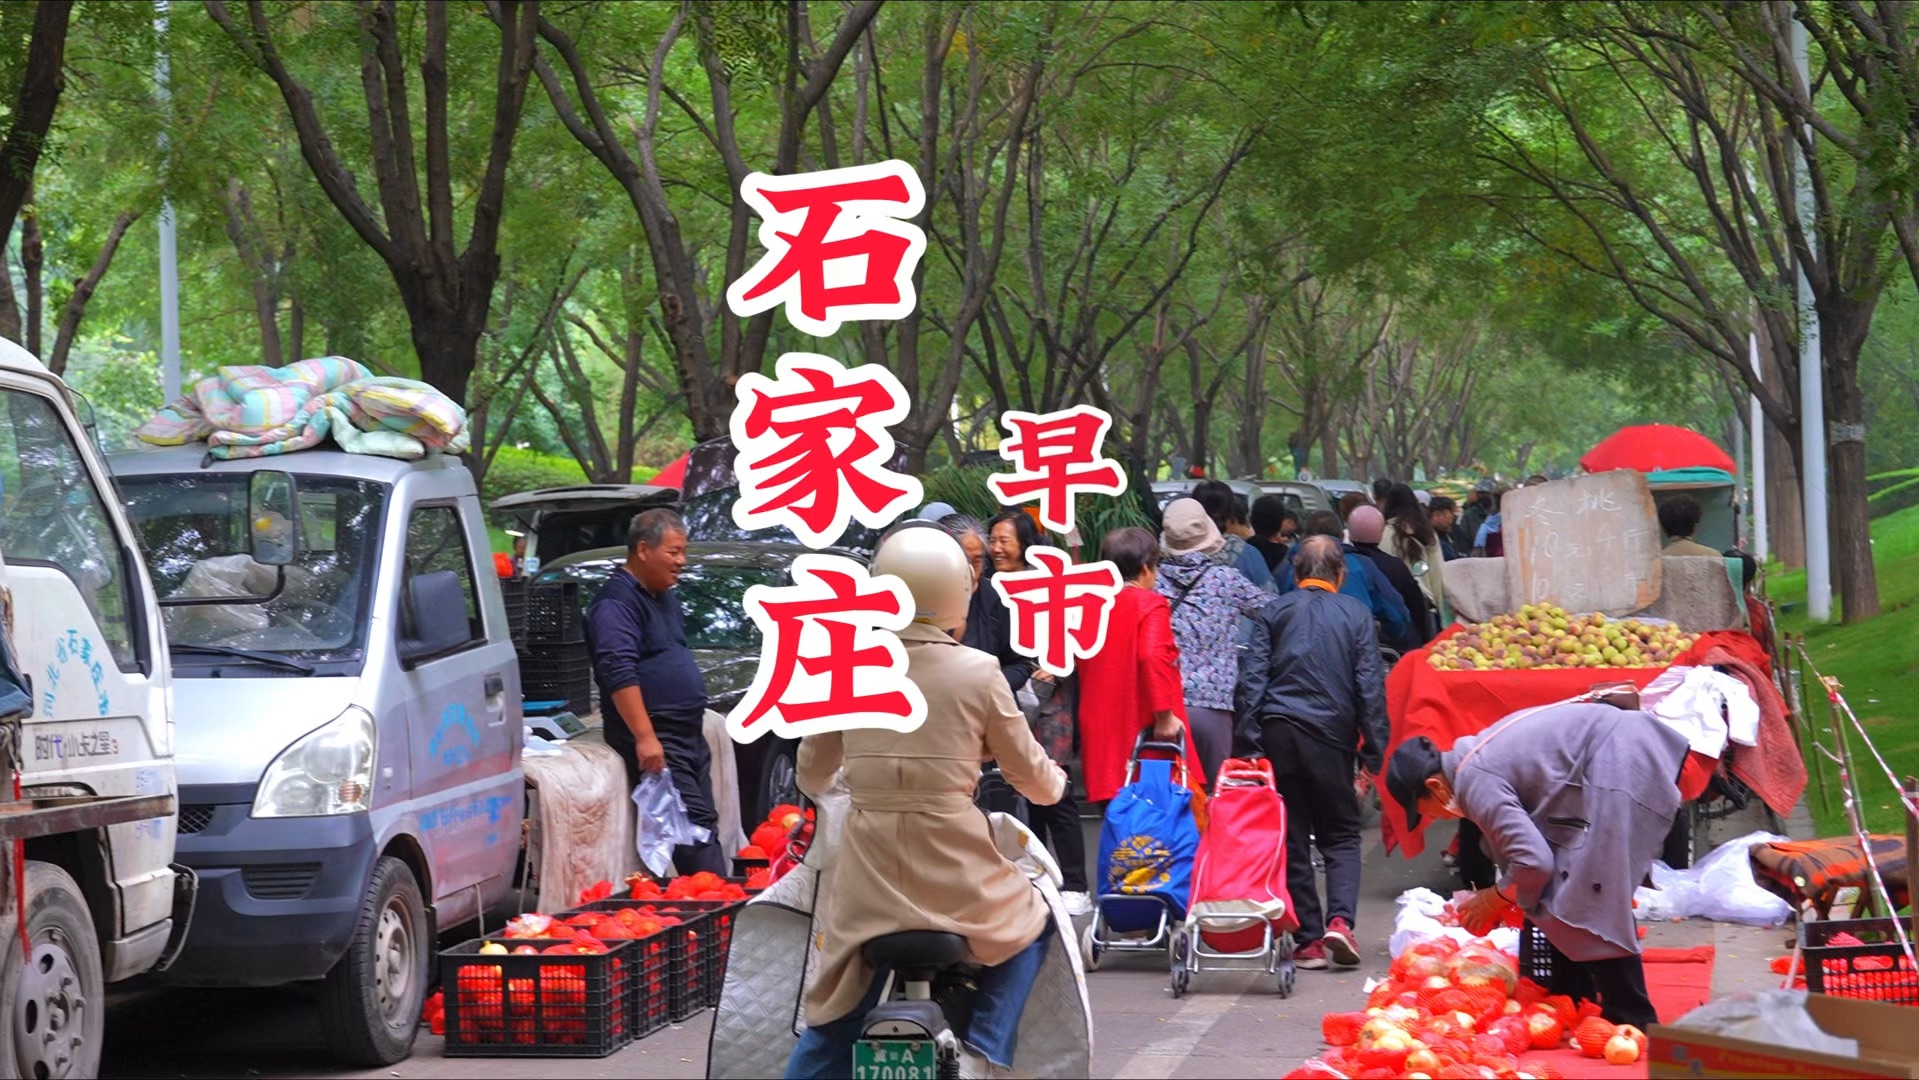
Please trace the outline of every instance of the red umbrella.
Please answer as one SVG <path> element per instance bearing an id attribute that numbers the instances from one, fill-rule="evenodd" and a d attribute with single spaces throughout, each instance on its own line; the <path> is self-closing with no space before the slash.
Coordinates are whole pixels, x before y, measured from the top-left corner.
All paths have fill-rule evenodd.
<path id="1" fill-rule="evenodd" d="M 679 488 L 683 485 L 690 454 L 684 454 L 645 482 L 651 485 L 665 487 Z"/>
<path id="2" fill-rule="evenodd" d="M 1736 467 L 1732 458 L 1707 437 L 1691 430 L 1669 425 L 1652 424 L 1626 427 L 1600 442 L 1580 459 L 1581 466 L 1592 473 L 1623 469 L 1645 472 L 1693 467 L 1715 468 L 1730 472 Z"/>

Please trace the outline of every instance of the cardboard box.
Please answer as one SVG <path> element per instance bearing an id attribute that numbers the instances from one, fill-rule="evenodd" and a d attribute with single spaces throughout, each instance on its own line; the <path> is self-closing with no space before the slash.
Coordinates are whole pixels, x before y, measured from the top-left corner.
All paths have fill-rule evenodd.
<path id="1" fill-rule="evenodd" d="M 1648 1071 L 1651 1078 L 1789 1077 L 1794 1078 L 1919 1078 L 1919 1012 L 1907 1007 L 1815 994 L 1807 996 L 1807 1010 L 1821 1029 L 1834 1036 L 1858 1040 L 1861 1056 L 1852 1058 L 1789 1049 L 1766 1043 L 1725 1037 L 1657 1024 L 1649 1030 Z"/>

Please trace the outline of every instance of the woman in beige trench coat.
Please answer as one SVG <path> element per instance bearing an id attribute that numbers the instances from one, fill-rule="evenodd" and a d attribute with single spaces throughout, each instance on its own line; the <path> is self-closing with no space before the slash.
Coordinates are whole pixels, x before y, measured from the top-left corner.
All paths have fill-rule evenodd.
<path id="1" fill-rule="evenodd" d="M 973 798 L 982 760 L 996 760 L 1006 780 L 1031 802 L 1047 806 L 1062 797 L 1066 777 L 1035 740 L 992 656 L 958 644 L 971 592 L 971 568 L 957 540 L 932 526 L 905 526 L 882 541 L 870 572 L 900 576 L 914 596 L 917 620 L 898 634 L 907 655 L 908 674 L 927 700 L 928 718 L 915 732 L 863 729 L 808 736 L 799 748 L 798 779 L 803 792 L 826 792 L 843 767 L 852 805 L 841 842 L 820 883 L 822 966 L 804 1004 L 809 1029 L 795 1050 L 786 1076 L 846 1076 L 862 1006 L 877 989 L 876 974 L 860 955 L 865 941 L 909 929 L 948 932 L 968 939 L 968 962 L 990 968 L 1029 968 L 1010 1010 L 1010 1022 L 997 1036 L 977 1031 L 992 981 L 984 972 L 969 1045 L 1001 1067 L 1010 1067 L 1012 1033 L 1053 920 L 1041 894 L 1018 868 L 1001 855 Z"/>

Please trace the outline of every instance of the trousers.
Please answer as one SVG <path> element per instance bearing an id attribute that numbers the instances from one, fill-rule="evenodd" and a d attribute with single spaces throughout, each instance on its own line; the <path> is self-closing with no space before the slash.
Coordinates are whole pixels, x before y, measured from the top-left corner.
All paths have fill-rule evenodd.
<path id="1" fill-rule="evenodd" d="M 1322 939 L 1329 919 L 1342 919 L 1354 926 L 1361 875 L 1361 822 L 1358 800 L 1353 787 L 1357 756 L 1354 750 L 1343 750 L 1310 735 L 1283 717 L 1266 717 L 1263 726 L 1262 747 L 1274 770 L 1276 787 L 1286 807 L 1287 883 L 1300 925 L 1296 940 L 1302 946 Z M 1326 883 L 1324 907 L 1311 859 L 1311 849 L 1316 846 L 1324 859 Z"/>
<path id="2" fill-rule="evenodd" d="M 718 838 L 718 814 L 711 784 L 711 753 L 704 735 L 703 716 L 674 716 L 657 713 L 650 716 L 656 738 L 660 741 L 668 770 L 690 821 L 709 830 L 713 835 L 700 844 L 675 846 L 673 858 L 674 868 L 683 875 L 704 871 L 725 877 L 730 867 Z M 639 784 L 640 772 L 634 735 L 626 725 L 615 718 L 603 728 L 606 744 L 619 753 L 626 768 L 629 789 Z"/>
<path id="3" fill-rule="evenodd" d="M 1073 794 L 1070 771 L 1061 800 L 1049 806 L 1031 805 L 1028 812 L 1029 824 L 1037 837 L 1049 845 L 1061 869 L 1061 892 L 1088 892 L 1088 877 L 1085 841 L 1077 800 Z"/>
<path id="4" fill-rule="evenodd" d="M 1188 726 L 1203 773 L 1206 787 L 1209 793 L 1217 779 L 1220 767 L 1230 755 L 1233 740 L 1234 716 L 1231 711 L 1187 704 Z"/>
<path id="5" fill-rule="evenodd" d="M 1615 1024 L 1629 1024 L 1645 1030 L 1659 1021 L 1646 986 L 1642 957 L 1635 955 L 1581 962 L 1572 961 L 1548 942 L 1552 955 L 1553 976 L 1547 991 L 1552 994 L 1565 994 L 1576 1000 L 1596 1000 L 1601 1007 L 1603 1019 Z"/>
<path id="6" fill-rule="evenodd" d="M 971 1018 L 966 1031 L 958 1033 L 966 1047 L 1003 1069 L 1009 1069 L 1017 1047 L 1018 1023 L 1054 932 L 1049 928 L 1033 943 L 1002 965 L 980 969 Z M 812 1080 L 816 1078 L 842 1078 L 850 1075 L 852 1051 L 867 1013 L 876 1005 L 885 982 L 885 972 L 878 972 L 867 994 L 858 1007 L 846 1017 L 821 1026 L 805 1028 L 790 1057 L 785 1074 L 786 1080 Z"/>

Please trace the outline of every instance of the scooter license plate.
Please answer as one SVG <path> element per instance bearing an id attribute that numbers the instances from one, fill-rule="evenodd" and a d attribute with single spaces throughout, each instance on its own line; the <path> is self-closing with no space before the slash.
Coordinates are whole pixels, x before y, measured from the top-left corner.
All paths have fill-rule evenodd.
<path id="1" fill-rule="evenodd" d="M 852 1080 L 938 1080 L 936 1046 L 931 1041 L 865 1040 L 854 1044 Z"/>

